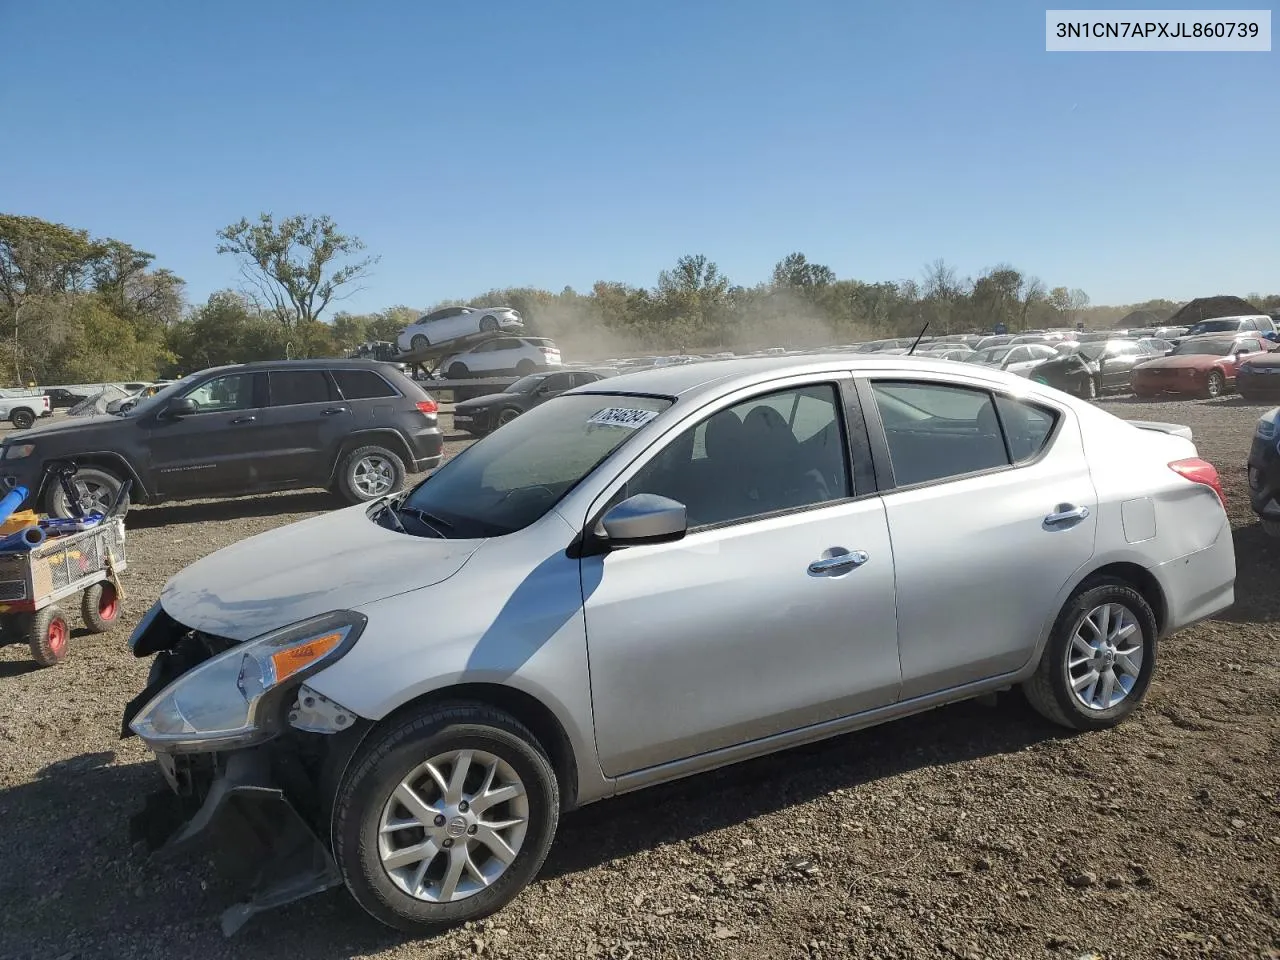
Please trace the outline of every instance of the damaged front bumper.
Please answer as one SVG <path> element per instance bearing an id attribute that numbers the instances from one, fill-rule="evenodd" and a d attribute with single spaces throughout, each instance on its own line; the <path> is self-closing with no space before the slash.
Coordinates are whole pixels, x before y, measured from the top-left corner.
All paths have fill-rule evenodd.
<path id="1" fill-rule="evenodd" d="M 342 884 L 327 838 L 328 804 L 347 761 L 367 729 L 367 724 L 303 685 L 280 704 L 281 715 L 272 723 L 273 734 L 264 742 L 200 749 L 189 744 L 173 752 L 161 745 L 149 744 L 169 788 L 146 797 L 144 808 L 130 820 L 131 839 L 144 842 L 158 858 L 168 859 L 190 854 L 210 854 L 222 874 L 239 886 L 245 898 L 224 911 L 220 922 L 225 935 L 231 936 L 256 914 Z M 134 736 L 130 724 L 150 701 L 176 680 L 236 642 L 191 631 L 173 620 L 158 605 L 142 620 L 129 643 L 136 656 L 155 655 L 146 687 L 123 711 L 120 737 Z"/>
<path id="2" fill-rule="evenodd" d="M 147 798 L 145 808 L 130 820 L 131 840 L 142 840 L 163 859 L 197 853 L 212 854 L 224 872 L 249 886 L 249 896 L 222 912 L 221 925 L 224 935 L 231 936 L 256 914 L 342 884 L 342 879 L 327 845 L 288 798 L 274 775 L 271 744 L 221 755 L 185 755 L 157 754 L 157 760 L 172 790 L 154 793 Z"/>

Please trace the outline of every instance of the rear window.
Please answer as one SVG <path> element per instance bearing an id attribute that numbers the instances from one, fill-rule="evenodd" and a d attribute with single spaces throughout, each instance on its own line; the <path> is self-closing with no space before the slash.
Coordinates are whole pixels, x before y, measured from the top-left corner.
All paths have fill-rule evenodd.
<path id="1" fill-rule="evenodd" d="M 398 391 L 379 375 L 371 370 L 340 370 L 330 371 L 343 398 L 349 400 L 398 397 Z"/>
<path id="2" fill-rule="evenodd" d="M 271 406 L 295 405 L 324 402 L 332 399 L 329 383 L 323 370 L 269 372 Z"/>

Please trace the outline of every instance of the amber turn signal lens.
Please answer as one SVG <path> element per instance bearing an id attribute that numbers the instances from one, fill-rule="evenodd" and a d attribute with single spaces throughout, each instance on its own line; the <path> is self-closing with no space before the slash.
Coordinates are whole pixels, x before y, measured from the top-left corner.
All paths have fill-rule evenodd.
<path id="1" fill-rule="evenodd" d="M 271 654 L 271 661 L 275 675 L 275 683 L 279 683 L 300 670 L 312 664 L 336 648 L 342 640 L 343 634 L 335 632 L 310 639 L 302 643 Z"/>

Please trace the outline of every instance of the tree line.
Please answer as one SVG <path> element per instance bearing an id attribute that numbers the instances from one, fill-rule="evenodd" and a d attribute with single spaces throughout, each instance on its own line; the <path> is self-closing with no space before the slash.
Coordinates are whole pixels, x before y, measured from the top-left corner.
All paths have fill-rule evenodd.
<path id="1" fill-rule="evenodd" d="M 362 288 L 379 259 L 326 216 L 243 219 L 217 232 L 216 249 L 236 262 L 240 286 L 213 293 L 202 303 L 188 303 L 182 278 L 156 264 L 156 256 L 118 239 L 92 237 L 88 231 L 34 217 L 0 214 L 0 381 L 7 383 L 78 383 L 176 376 L 217 364 L 292 357 L 343 356 L 369 340 L 395 340 L 398 330 L 428 310 L 464 303 L 511 306 L 521 312 L 531 332 L 552 337 L 575 359 L 598 359 L 634 352 L 682 353 L 769 346 L 804 347 L 918 333 L 927 322 L 931 333 L 985 332 L 1002 323 L 1011 331 L 1086 323 L 1091 328 L 1111 326 L 1136 309 L 1168 317 L 1180 304 L 1165 299 L 1124 306 L 1092 307 L 1084 290 L 1048 284 L 1004 263 L 974 277 L 962 277 L 941 259 L 928 264 L 917 279 L 873 282 L 837 278 L 833 270 L 797 252 L 780 259 L 768 280 L 749 286 L 734 283 L 704 254 L 682 256 L 649 287 L 600 280 L 589 291 L 495 288 L 465 301 L 439 301 L 420 308 L 401 305 L 362 315 L 340 309 L 341 302 Z M 1280 294 L 1246 298 L 1262 310 L 1280 309 Z"/>

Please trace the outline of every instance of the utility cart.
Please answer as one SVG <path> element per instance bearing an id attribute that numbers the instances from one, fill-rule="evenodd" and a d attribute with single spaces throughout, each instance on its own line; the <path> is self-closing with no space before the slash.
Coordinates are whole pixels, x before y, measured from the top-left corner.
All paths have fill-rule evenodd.
<path id="1" fill-rule="evenodd" d="M 124 593 L 119 576 L 127 567 L 124 518 L 111 514 L 86 518 L 77 499 L 69 498 L 79 521 L 93 524 L 75 532 L 58 532 L 25 549 L 0 550 L 0 643 L 28 643 L 33 659 L 41 666 L 52 666 L 66 658 L 71 629 L 66 607 L 79 594 L 81 619 L 91 632 L 102 633 L 119 623 Z M 75 469 L 73 464 L 58 471 L 58 479 L 67 490 Z"/>

